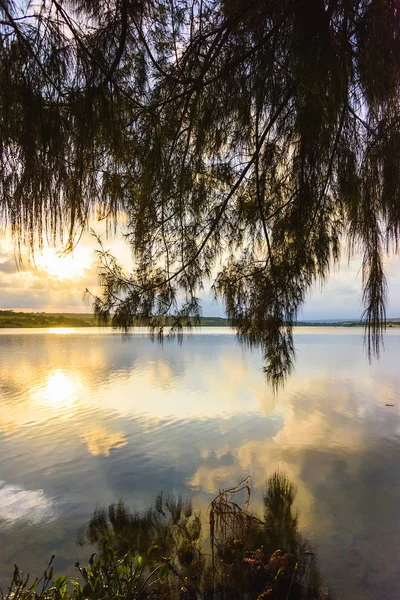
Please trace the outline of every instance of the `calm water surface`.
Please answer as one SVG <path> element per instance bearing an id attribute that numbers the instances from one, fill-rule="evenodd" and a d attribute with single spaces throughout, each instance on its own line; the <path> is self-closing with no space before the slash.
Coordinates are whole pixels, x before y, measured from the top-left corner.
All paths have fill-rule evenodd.
<path id="1" fill-rule="evenodd" d="M 26 571 L 40 572 L 53 552 L 57 555 L 56 570 L 70 570 L 75 558 L 88 559 L 88 549 L 76 546 L 75 534 L 97 507 L 121 498 L 139 510 L 148 507 L 160 490 L 191 496 L 202 511 L 220 488 L 229 487 L 251 474 L 256 507 L 266 478 L 276 469 L 284 470 L 298 487 L 297 504 L 302 532 L 314 545 L 324 578 L 336 591 L 338 598 L 384 600 L 400 597 L 400 396 L 400 330 L 389 331 L 381 360 L 369 365 L 363 352 L 362 332 L 354 329 L 301 329 L 296 333 L 297 355 L 296 372 L 276 399 L 265 384 L 260 353 L 243 351 L 228 330 L 206 329 L 185 337 L 182 348 L 175 343 L 153 344 L 145 334 L 136 333 L 128 338 L 102 330 L 80 330 L 57 333 L 52 330 L 1 330 L 0 339 L 0 583 L 4 585 L 15 561 Z"/>

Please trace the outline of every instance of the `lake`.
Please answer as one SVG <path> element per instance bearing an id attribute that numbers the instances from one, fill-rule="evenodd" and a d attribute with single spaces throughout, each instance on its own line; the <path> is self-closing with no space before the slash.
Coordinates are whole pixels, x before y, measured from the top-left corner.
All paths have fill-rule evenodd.
<path id="1" fill-rule="evenodd" d="M 139 331 L 128 337 L 103 329 L 53 330 L 0 330 L 0 584 L 8 582 L 15 562 L 26 571 L 41 573 L 51 555 L 56 554 L 56 569 L 72 572 L 75 559 L 87 560 L 91 550 L 76 545 L 76 531 L 87 522 L 94 509 L 122 498 L 131 506 L 144 511 L 161 490 L 190 497 L 205 515 L 207 506 L 219 489 L 231 487 L 250 474 L 254 491 L 252 502 L 257 509 L 267 477 L 279 468 L 296 484 L 300 530 L 314 546 L 323 577 L 341 599 L 391 600 L 399 596 L 400 566 L 400 328 L 387 331 L 384 354 L 370 365 L 364 355 L 362 330 L 350 328 L 299 328 L 295 335 L 297 354 L 296 371 L 276 398 L 265 383 L 260 352 L 243 350 L 228 329 L 206 328 L 184 336 L 183 345 L 167 341 L 161 346 Z"/>

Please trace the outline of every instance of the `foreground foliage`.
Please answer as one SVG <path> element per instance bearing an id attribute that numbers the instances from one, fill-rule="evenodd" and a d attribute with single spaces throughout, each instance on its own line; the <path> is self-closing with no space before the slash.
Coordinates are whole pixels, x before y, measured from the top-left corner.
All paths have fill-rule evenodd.
<path id="1" fill-rule="evenodd" d="M 78 539 L 81 544 L 97 544 L 98 552 L 92 555 L 87 566 L 76 565 L 80 575 L 79 580 L 69 581 L 65 575 L 53 580 L 53 568 L 50 564 L 41 579 L 31 583 L 16 567 L 8 595 L 2 595 L 3 600 L 76 600 L 149 599 L 224 599 L 319 600 L 331 598 L 323 589 L 313 553 L 298 532 L 297 515 L 293 510 L 295 488 L 283 474 L 276 473 L 268 480 L 264 498 L 264 514 L 261 520 L 249 510 L 250 489 L 248 479 L 232 489 L 221 491 L 209 506 L 209 552 L 202 539 L 200 515 L 193 512 L 191 502 L 159 495 L 154 506 L 144 515 L 130 512 L 122 502 L 110 505 L 109 510 L 96 510 L 86 530 L 79 533 Z"/>

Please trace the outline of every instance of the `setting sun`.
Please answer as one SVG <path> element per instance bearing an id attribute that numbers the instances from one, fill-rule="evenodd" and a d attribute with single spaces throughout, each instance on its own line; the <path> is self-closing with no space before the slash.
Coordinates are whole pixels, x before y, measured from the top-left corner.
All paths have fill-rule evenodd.
<path id="1" fill-rule="evenodd" d="M 54 248 L 47 248 L 36 258 L 36 266 L 46 271 L 51 275 L 59 278 L 60 279 L 72 279 L 80 277 L 84 274 L 85 269 L 89 268 L 91 263 L 91 255 L 83 249 L 78 249 L 73 252 L 75 253 L 65 254 L 61 251 Z"/>

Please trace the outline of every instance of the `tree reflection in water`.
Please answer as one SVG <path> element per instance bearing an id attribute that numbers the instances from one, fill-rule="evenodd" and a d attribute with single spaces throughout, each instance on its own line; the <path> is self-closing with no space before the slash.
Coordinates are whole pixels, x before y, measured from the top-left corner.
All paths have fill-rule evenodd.
<path id="1" fill-rule="evenodd" d="M 78 544 L 96 544 L 100 561 L 107 561 L 110 554 L 121 558 L 128 555 L 146 557 L 145 569 L 150 574 L 160 568 L 161 563 L 168 566 L 168 575 L 157 580 L 152 589 L 153 598 L 219 599 L 228 598 L 233 600 L 243 598 L 289 600 L 333 598 L 322 584 L 314 553 L 299 533 L 297 512 L 293 508 L 296 488 L 283 473 L 276 472 L 268 479 L 263 497 L 264 513 L 261 519 L 250 508 L 251 481 L 247 478 L 237 486 L 219 493 L 208 506 L 209 531 L 203 535 L 201 516 L 193 510 L 191 501 L 160 494 L 151 508 L 144 514 L 133 512 L 121 501 L 110 505 L 107 509 L 96 509 L 86 530 L 78 532 Z"/>

